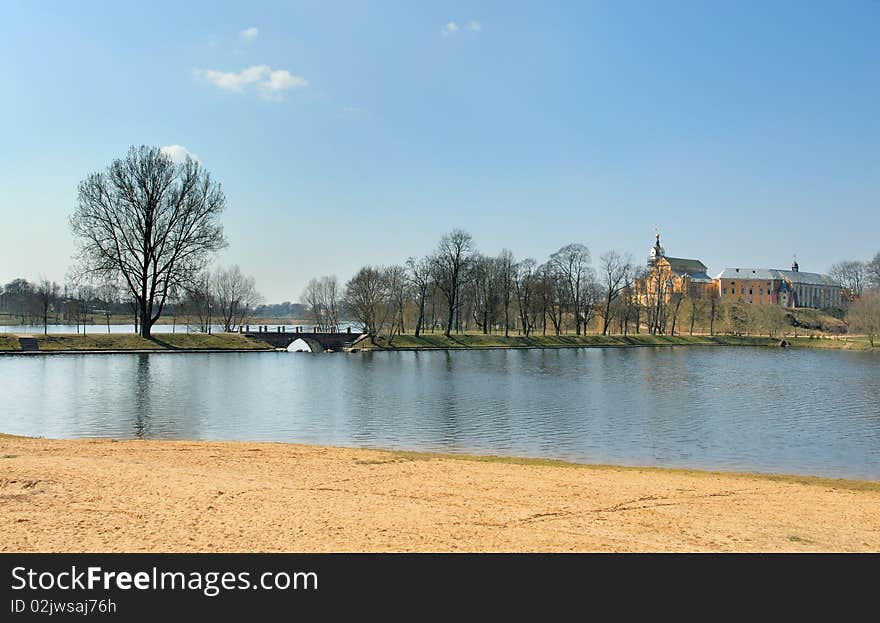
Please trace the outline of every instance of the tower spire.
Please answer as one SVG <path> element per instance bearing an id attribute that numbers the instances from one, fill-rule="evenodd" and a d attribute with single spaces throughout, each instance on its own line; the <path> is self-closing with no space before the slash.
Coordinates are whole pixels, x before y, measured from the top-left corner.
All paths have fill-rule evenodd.
<path id="1" fill-rule="evenodd" d="M 665 252 L 660 242 L 660 231 L 658 226 L 654 226 L 655 234 L 655 244 L 650 250 L 647 264 L 649 268 L 661 257 L 665 256 Z"/>

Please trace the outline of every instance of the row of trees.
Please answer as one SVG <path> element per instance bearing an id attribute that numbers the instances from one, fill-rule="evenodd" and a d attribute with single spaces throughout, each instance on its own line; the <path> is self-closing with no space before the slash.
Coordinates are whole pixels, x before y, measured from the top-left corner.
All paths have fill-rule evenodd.
<path id="1" fill-rule="evenodd" d="M 851 302 L 847 311 L 847 323 L 852 331 L 866 334 L 873 348 L 880 334 L 880 252 L 870 260 L 865 261 L 855 260 L 844 261 L 833 265 L 830 271 L 830 275 L 842 284 L 849 295 Z"/>
<path id="2" fill-rule="evenodd" d="M 829 271 L 830 276 L 840 283 L 853 299 L 860 297 L 866 289 L 880 290 L 880 251 L 870 261 L 850 260 L 839 262 L 833 265 Z"/>
<path id="3" fill-rule="evenodd" d="M 532 258 L 518 259 L 507 249 L 492 257 L 478 251 L 470 233 L 457 229 L 443 236 L 434 251 L 426 256 L 408 258 L 404 264 L 387 266 L 365 266 L 341 287 L 333 275 L 310 280 L 301 298 L 320 330 L 335 330 L 341 316 L 362 324 L 366 332 L 374 336 L 384 334 L 389 342 L 409 329 L 417 336 L 426 331 L 441 331 L 447 336 L 466 331 L 524 335 L 598 332 L 626 334 L 646 331 L 659 334 L 726 332 L 775 336 L 799 331 L 796 319 L 783 307 L 724 302 L 687 285 L 676 291 L 659 286 L 651 296 L 639 296 L 637 285 L 649 277 L 645 268 L 635 265 L 630 255 L 611 250 L 601 254 L 594 266 L 587 246 L 577 243 L 565 245 L 541 263 Z M 872 334 L 868 324 L 859 320 L 871 306 L 873 288 L 880 284 L 880 254 L 873 261 L 858 263 L 862 269 L 858 301 L 852 305 L 847 320 L 852 329 Z M 843 266 L 852 271 L 851 263 L 840 263 L 835 272 Z M 835 274 L 849 289 L 852 283 Z"/>
<path id="4" fill-rule="evenodd" d="M 42 277 L 33 283 L 24 278 L 17 278 L 0 287 L 0 311 L 15 322 L 24 325 L 42 325 L 46 333 L 50 322 L 58 323 L 62 321 L 85 329 L 88 318 L 101 317 L 109 324 L 111 315 L 128 312 L 126 306 L 118 300 L 116 289 L 104 286 L 99 287 L 70 280 L 62 285 Z"/>
<path id="5" fill-rule="evenodd" d="M 110 329 L 111 318 L 126 315 L 133 319 L 136 333 L 140 326 L 140 306 L 119 283 L 108 282 L 93 284 L 68 280 L 63 286 L 43 278 L 34 283 L 20 277 L 0 287 L 0 311 L 23 325 L 42 325 L 47 334 L 49 322 L 74 324 L 86 334 L 89 325 L 94 325 L 97 316 Z M 184 317 L 189 325 L 200 331 L 209 332 L 214 324 L 220 325 L 225 331 L 235 331 L 248 322 L 258 310 L 262 299 L 256 288 L 255 279 L 243 273 L 237 265 L 227 269 L 219 268 L 214 271 L 202 271 L 184 286 L 169 293 L 169 303 L 165 307 L 166 314 Z"/>
<path id="6" fill-rule="evenodd" d="M 391 342 L 409 326 L 417 337 L 426 331 L 442 330 L 447 337 L 453 333 L 476 329 L 484 333 L 500 332 L 507 336 L 512 332 L 527 336 L 537 331 L 559 335 L 571 331 L 579 335 L 598 317 L 602 334 L 609 332 L 615 319 L 638 330 L 638 323 L 632 324 L 632 302 L 628 288 L 638 275 L 630 256 L 611 251 L 601 255 L 596 270 L 592 266 L 590 252 L 584 244 L 575 243 L 563 246 L 542 264 L 531 258 L 519 260 L 506 248 L 494 257 L 477 251 L 471 234 L 456 229 L 442 237 L 433 253 L 422 257 L 411 257 L 401 265 L 363 267 L 340 289 L 334 276 L 311 279 L 302 297 L 316 325 L 325 330 L 333 330 L 341 313 L 362 324 L 365 331 L 375 336 L 384 332 Z"/>

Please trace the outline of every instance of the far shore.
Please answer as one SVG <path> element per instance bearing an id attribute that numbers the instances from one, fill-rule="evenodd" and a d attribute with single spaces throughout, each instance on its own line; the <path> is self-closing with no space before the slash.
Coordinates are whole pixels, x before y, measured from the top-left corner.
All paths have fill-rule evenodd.
<path id="1" fill-rule="evenodd" d="M 880 552 L 880 483 L 805 477 L 572 464 L 556 461 L 309 446 L 274 443 L 84 439 L 58 440 L 0 435 L 0 551 L 11 552 L 252 552 L 538 551 L 811 552 Z"/>
<path id="2" fill-rule="evenodd" d="M 391 342 L 385 335 L 374 339 L 365 338 L 357 342 L 352 351 L 416 351 L 439 350 L 520 349 L 595 348 L 656 347 L 671 346 L 730 346 L 814 348 L 852 350 L 874 350 L 863 336 L 781 337 L 722 335 L 682 335 L 670 336 L 645 334 L 613 335 L 532 335 L 528 337 L 510 335 L 469 333 L 453 334 L 447 339 L 442 333 L 424 333 L 419 337 L 409 334 L 397 335 Z M 262 352 L 278 350 L 269 344 L 255 337 L 237 333 L 182 333 L 176 334 L 158 333 L 148 340 L 134 334 L 29 334 L 36 344 L 36 350 L 24 350 L 17 334 L 0 334 L 0 354 L 38 355 L 43 354 L 96 354 L 174 352 L 178 353 L 209 352 Z"/>

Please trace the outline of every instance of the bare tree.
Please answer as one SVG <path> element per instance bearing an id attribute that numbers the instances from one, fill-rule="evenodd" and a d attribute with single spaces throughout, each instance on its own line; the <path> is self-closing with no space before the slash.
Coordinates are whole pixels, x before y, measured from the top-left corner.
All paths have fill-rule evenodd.
<path id="1" fill-rule="evenodd" d="M 497 288 L 497 266 L 494 258 L 487 257 L 480 254 L 474 254 L 471 261 L 468 281 L 470 289 L 471 298 L 470 303 L 471 311 L 474 321 L 484 334 L 488 334 L 495 320 L 495 314 L 498 303 Z"/>
<path id="2" fill-rule="evenodd" d="M 187 284 L 202 268 L 208 255 L 226 245 L 218 218 L 227 203 L 219 184 L 191 158 L 178 165 L 156 147 L 131 148 L 125 157 L 113 161 L 105 172 L 91 174 L 78 185 L 78 204 L 70 222 L 79 246 L 79 256 L 86 271 L 102 275 L 118 275 L 138 305 L 142 337 L 149 338 L 152 327 L 162 314 L 170 292 L 175 286 Z"/>
<path id="3" fill-rule="evenodd" d="M 433 269 L 433 277 L 447 304 L 447 320 L 444 334 L 448 338 L 451 332 L 456 313 L 461 305 L 460 296 L 460 290 L 465 273 L 471 260 L 471 255 L 473 251 L 473 239 L 469 233 L 456 229 L 442 237 L 434 256 Z"/>
<path id="4" fill-rule="evenodd" d="M 18 278 L 11 281 L 4 286 L 3 299 L 3 307 L 9 313 L 18 317 L 22 325 L 28 324 L 29 316 L 33 316 L 36 308 L 35 302 L 36 300 L 35 286 L 25 279 Z"/>
<path id="5" fill-rule="evenodd" d="M 44 335 L 48 334 L 48 320 L 49 310 L 53 304 L 57 301 L 59 286 L 55 281 L 50 282 L 47 278 L 41 278 L 37 285 L 36 292 L 44 328 Z"/>
<path id="6" fill-rule="evenodd" d="M 524 336 L 528 337 L 536 325 L 536 315 L 535 294 L 538 287 L 536 272 L 536 261 L 531 258 L 527 258 L 514 265 L 513 285 L 520 321 L 521 330 Z"/>
<path id="7" fill-rule="evenodd" d="M 504 325 L 505 337 L 509 337 L 510 321 L 510 306 L 516 278 L 516 262 L 513 253 L 507 249 L 503 249 L 496 260 L 496 267 L 498 283 L 500 303 L 503 310 L 504 318 Z"/>
<path id="8" fill-rule="evenodd" d="M 381 328 L 382 315 L 385 298 L 385 284 L 381 269 L 371 266 L 367 266 L 360 269 L 347 283 L 344 290 L 343 303 L 346 313 L 363 325 L 363 331 L 373 339 L 377 336 Z M 306 300 L 310 307 L 314 304 L 307 295 Z M 313 296 L 312 301 L 317 300 Z"/>
<path id="9" fill-rule="evenodd" d="M 851 329 L 855 332 L 864 333 L 868 338 L 872 349 L 880 333 L 880 292 L 874 291 L 866 291 L 861 298 L 854 303 L 849 310 L 847 317 L 847 321 Z"/>
<path id="10" fill-rule="evenodd" d="M 225 332 L 231 332 L 235 331 L 246 322 L 262 299 L 256 288 L 255 277 L 242 274 L 239 266 L 235 265 L 229 269 L 218 269 L 213 276 L 213 289 L 217 305 L 217 311 Z"/>
<path id="11" fill-rule="evenodd" d="M 119 284 L 111 280 L 105 280 L 97 286 L 97 295 L 103 304 L 102 308 L 100 311 L 104 316 L 108 335 L 111 332 L 110 323 L 114 305 L 118 302 L 119 290 Z"/>
<path id="12" fill-rule="evenodd" d="M 303 294 L 303 299 L 312 314 L 315 323 L 319 331 L 334 332 L 338 330 L 339 320 L 340 296 L 337 278 L 333 276 L 325 276 L 318 279 L 313 278 L 309 281 Z"/>
<path id="13" fill-rule="evenodd" d="M 602 295 L 600 286 L 596 279 L 592 269 L 589 269 L 581 284 L 580 305 L 581 305 L 579 314 L 581 318 L 583 335 L 587 334 L 589 325 L 599 308 Z"/>
<path id="14" fill-rule="evenodd" d="M 425 307 L 429 288 L 431 284 L 431 271 L 432 261 L 430 257 L 424 257 L 417 260 L 412 257 L 407 259 L 406 264 L 410 281 L 414 291 L 418 313 L 417 320 L 414 332 L 415 336 L 419 337 L 425 321 Z"/>
<path id="15" fill-rule="evenodd" d="M 390 319 L 389 342 L 390 346 L 393 342 L 395 335 L 405 332 L 404 319 L 404 311 L 409 298 L 410 286 L 406 270 L 403 266 L 397 265 L 385 267 L 382 276 L 385 285 L 386 297 L 386 302 Z"/>
<path id="16" fill-rule="evenodd" d="M 867 262 L 867 280 L 871 287 L 877 290 L 880 290 L 880 252 L 878 252 L 871 261 Z"/>
<path id="17" fill-rule="evenodd" d="M 217 307 L 213 287 L 213 281 L 209 272 L 205 271 L 189 279 L 185 292 L 185 299 L 179 304 L 189 318 L 188 327 L 194 327 L 198 332 L 212 333 L 213 317 Z M 192 323 L 192 320 L 197 320 L 197 324 Z"/>
<path id="18" fill-rule="evenodd" d="M 588 248 L 582 244 L 576 243 L 564 246 L 550 256 L 550 262 L 563 279 L 567 287 L 575 319 L 576 334 L 580 336 L 583 323 L 582 311 L 583 307 L 582 297 L 584 292 L 584 286 L 589 274 L 590 254 Z"/>
<path id="19" fill-rule="evenodd" d="M 869 271 L 868 264 L 860 261 L 842 261 L 833 265 L 829 271 L 829 275 L 840 283 L 850 296 L 852 298 L 861 296 L 869 276 Z"/>
<path id="20" fill-rule="evenodd" d="M 612 304 L 629 284 L 632 273 L 632 260 L 630 255 L 623 256 L 612 250 L 601 255 L 599 273 L 604 292 L 604 305 L 602 335 L 606 335 L 610 324 Z"/>
<path id="21" fill-rule="evenodd" d="M 563 278 L 557 271 L 555 267 L 550 261 L 538 267 L 538 288 L 542 305 L 542 333 L 546 336 L 546 318 L 550 319 L 554 332 L 557 336 L 561 334 L 563 327 L 563 318 L 567 302 L 566 292 L 568 287 Z"/>

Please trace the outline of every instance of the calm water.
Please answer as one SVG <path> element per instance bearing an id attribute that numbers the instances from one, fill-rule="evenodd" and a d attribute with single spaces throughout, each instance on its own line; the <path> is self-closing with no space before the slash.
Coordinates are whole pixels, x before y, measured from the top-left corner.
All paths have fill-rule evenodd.
<path id="1" fill-rule="evenodd" d="M 745 348 L 637 348 L 611 349 L 330 354 L 256 353 L 32 356 L 0 356 L 0 431 L 16 434 L 66 438 L 90 436 L 276 441 L 550 457 L 588 462 L 672 466 L 811 474 L 880 480 L 880 356 L 871 353 Z"/>

